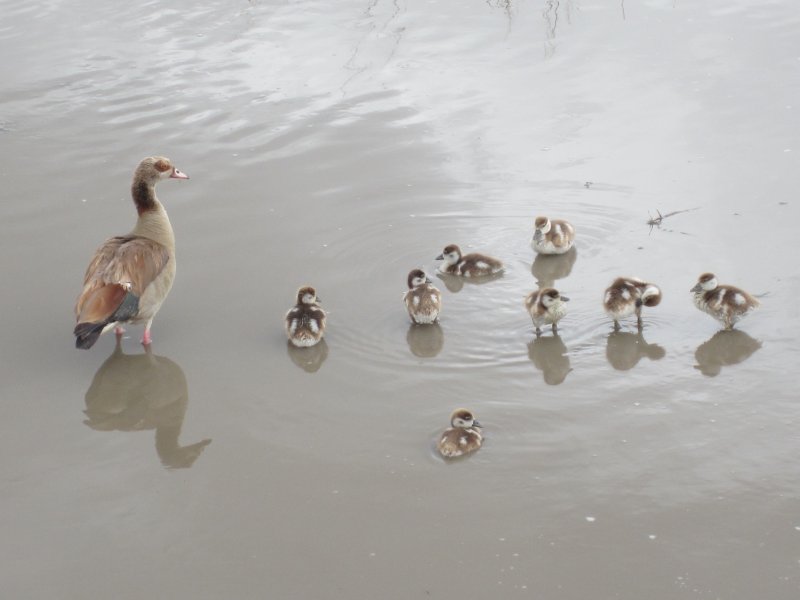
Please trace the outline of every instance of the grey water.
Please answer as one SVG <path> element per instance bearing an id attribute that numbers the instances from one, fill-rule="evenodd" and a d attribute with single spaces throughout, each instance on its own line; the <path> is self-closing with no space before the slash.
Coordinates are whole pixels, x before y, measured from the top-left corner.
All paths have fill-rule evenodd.
<path id="1" fill-rule="evenodd" d="M 790 1 L 342 0 L 111 3 L 47 1 L 31 5 L 0 0 L 0 259 L 2 324 L 0 375 L 0 583 L 7 598 L 329 598 L 794 599 L 800 594 L 800 489 L 797 385 L 800 279 L 796 269 L 800 115 L 800 8 Z M 138 326 L 118 342 L 108 333 L 88 353 L 73 348 L 74 305 L 90 255 L 105 238 L 129 231 L 136 215 L 129 193 L 131 173 L 142 156 L 166 155 L 192 179 L 160 183 L 158 192 L 177 232 L 177 281 L 153 325 L 153 347 L 143 350 Z M 419 266 L 435 274 L 436 257 L 449 242 L 505 260 L 504 276 L 481 284 L 434 277 L 444 299 L 439 326 L 411 326 L 402 304 L 407 272 Z M 730 333 L 693 306 L 689 290 L 705 270 L 760 297 L 762 307 Z M 641 333 L 631 319 L 616 333 L 600 307 L 603 289 L 621 274 L 660 284 L 665 300 L 645 314 Z M 281 321 L 300 285 L 314 284 L 330 316 L 325 343 L 304 352 L 287 345 Z M 432 446 L 457 406 L 470 407 L 484 426 L 485 447 L 467 459 L 445 464 Z M 536 337 L 522 300 L 539 285 L 553 285 L 572 299 L 557 336 Z M 577 227 L 576 249 L 563 257 L 536 257 L 529 245 L 534 217 L 566 218 Z"/>

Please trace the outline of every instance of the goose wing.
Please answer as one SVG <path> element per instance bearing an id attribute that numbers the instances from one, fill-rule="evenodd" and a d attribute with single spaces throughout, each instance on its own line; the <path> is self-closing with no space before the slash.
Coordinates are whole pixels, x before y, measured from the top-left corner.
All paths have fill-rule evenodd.
<path id="1" fill-rule="evenodd" d="M 163 270 L 170 258 L 166 247 L 152 240 L 137 236 L 118 236 L 108 240 L 97 250 L 88 267 L 84 279 L 84 286 L 76 304 L 75 311 L 78 322 L 97 322 L 105 320 L 112 316 L 118 309 L 123 308 L 129 293 L 139 298 L 148 286 Z M 120 315 L 119 321 L 130 318 L 136 314 Z"/>

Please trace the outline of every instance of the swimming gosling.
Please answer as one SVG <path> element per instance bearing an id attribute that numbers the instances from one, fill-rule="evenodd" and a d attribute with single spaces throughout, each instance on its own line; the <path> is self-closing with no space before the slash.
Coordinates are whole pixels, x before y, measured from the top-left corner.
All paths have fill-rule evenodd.
<path id="1" fill-rule="evenodd" d="M 319 305 L 319 299 L 314 288 L 310 286 L 305 286 L 298 289 L 296 305 L 288 311 L 285 317 L 285 328 L 288 339 L 294 345 L 298 347 L 308 347 L 313 346 L 321 340 L 324 334 L 326 326 L 326 313 Z"/>
<path id="2" fill-rule="evenodd" d="M 404 303 L 411 320 L 418 324 L 431 324 L 437 322 L 441 308 L 441 292 L 432 284 L 432 280 L 420 269 L 414 269 L 408 275 L 407 282 L 408 288 L 403 297 Z"/>
<path id="3" fill-rule="evenodd" d="M 443 264 L 439 266 L 439 271 L 446 274 L 450 274 L 462 276 L 466 278 L 473 278 L 487 276 L 497 274 L 503 270 L 503 264 L 500 260 L 478 253 L 473 253 L 462 255 L 461 249 L 456 244 L 451 244 L 446 246 L 440 255 L 436 257 L 436 260 L 444 260 Z"/>
<path id="4" fill-rule="evenodd" d="M 451 414 L 451 427 L 444 431 L 438 443 L 439 453 L 446 458 L 456 458 L 476 451 L 481 447 L 483 439 L 480 429 L 481 425 L 474 417 L 471 411 L 460 407 Z"/>
<path id="5" fill-rule="evenodd" d="M 551 220 L 543 215 L 535 218 L 534 226 L 535 230 L 531 244 L 534 250 L 541 254 L 564 254 L 573 247 L 575 239 L 575 229 L 570 223 L 564 220 Z"/>

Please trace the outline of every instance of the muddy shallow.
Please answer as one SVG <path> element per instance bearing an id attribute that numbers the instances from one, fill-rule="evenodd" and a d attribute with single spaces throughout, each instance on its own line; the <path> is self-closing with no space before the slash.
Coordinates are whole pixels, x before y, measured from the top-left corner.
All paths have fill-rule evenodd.
<path id="1" fill-rule="evenodd" d="M 403 598 L 450 597 L 795 599 L 800 591 L 800 494 L 797 395 L 798 275 L 795 267 L 800 76 L 800 11 L 790 1 L 627 4 L 623 2 L 344 2 L 136 3 L 125 7 L 6 4 L 0 34 L 0 171 L 5 200 L 0 205 L 3 338 L 0 467 L 4 503 L 0 579 L 9 598 Z M 135 216 L 127 188 L 137 160 L 154 152 L 168 156 L 192 179 L 162 183 L 158 191 L 177 231 L 179 275 L 154 325 L 152 350 L 145 354 L 132 327 L 118 348 L 109 334 L 87 353 L 72 348 L 72 307 L 88 257 L 105 237 L 130 230 Z M 401 302 L 407 271 L 420 265 L 433 273 L 436 256 L 448 242 L 503 258 L 508 266 L 502 278 L 479 284 L 434 278 L 444 294 L 441 325 L 424 329 L 409 323 Z M 761 296 L 763 307 L 731 333 L 694 308 L 688 290 L 705 270 Z M 646 314 L 643 333 L 630 321 L 616 334 L 599 307 L 603 289 L 617 275 L 637 275 L 661 284 L 665 301 Z M 298 353 L 284 339 L 281 318 L 302 283 L 315 284 L 330 314 L 326 345 Z M 486 447 L 469 459 L 446 464 L 432 453 L 433 440 L 458 405 L 471 407 L 485 427 Z M 538 284 L 556 286 L 573 300 L 557 336 L 534 337 L 522 300 Z M 537 213 L 568 218 L 579 232 L 575 253 L 553 260 L 538 259 L 528 245 Z M 645 223 L 659 212 L 669 216 L 652 229 Z"/>

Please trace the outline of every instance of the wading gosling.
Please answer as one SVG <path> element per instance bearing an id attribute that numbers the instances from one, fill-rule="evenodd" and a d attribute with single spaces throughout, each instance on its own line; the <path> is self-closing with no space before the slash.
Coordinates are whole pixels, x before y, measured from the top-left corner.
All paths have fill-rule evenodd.
<path id="1" fill-rule="evenodd" d="M 726 330 L 733 329 L 734 325 L 748 315 L 751 311 L 759 306 L 759 301 L 746 292 L 734 286 L 718 284 L 716 277 L 711 273 L 703 273 L 699 278 L 697 283 L 691 290 L 696 307 L 721 322 Z"/>
<path id="2" fill-rule="evenodd" d="M 552 325 L 553 334 L 557 334 L 557 324 L 567 313 L 567 308 L 566 303 L 570 299 L 563 296 L 554 288 L 545 288 L 533 292 L 526 297 L 525 302 L 525 306 L 531 316 L 536 332 L 537 336 L 541 335 L 541 327 L 547 325 Z"/>

